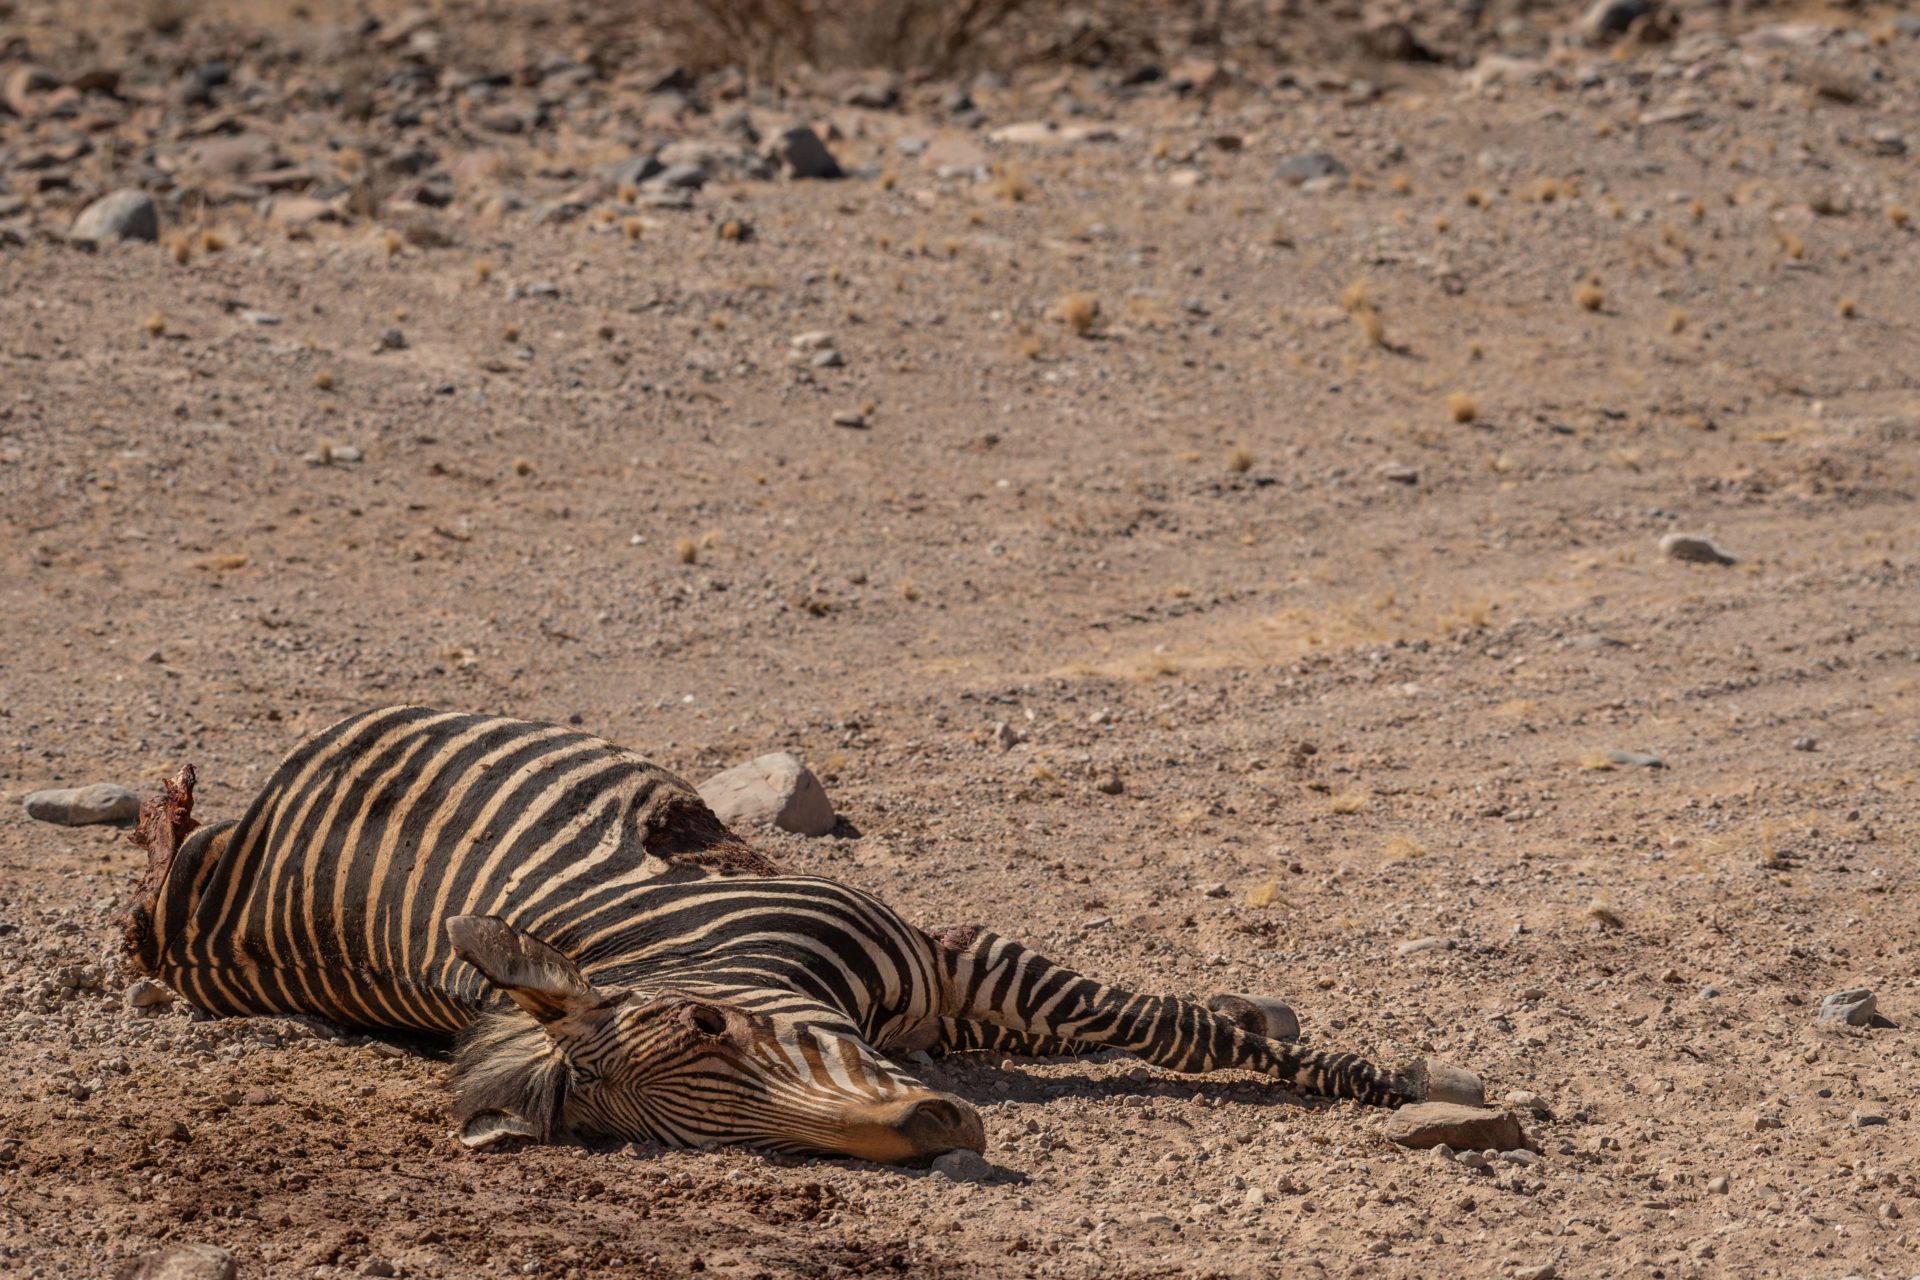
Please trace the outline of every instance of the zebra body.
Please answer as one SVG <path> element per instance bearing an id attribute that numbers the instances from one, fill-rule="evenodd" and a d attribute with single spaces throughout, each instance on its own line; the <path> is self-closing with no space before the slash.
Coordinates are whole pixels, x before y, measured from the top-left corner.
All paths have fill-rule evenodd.
<path id="1" fill-rule="evenodd" d="M 1008 940 L 976 928 L 920 931 L 869 894 L 824 878 L 785 875 L 723 826 L 687 784 L 630 751 L 578 730 L 495 717 L 395 706 L 341 720 L 295 749 L 238 821 L 197 828 L 191 815 L 191 768 L 144 810 L 136 839 L 150 851 L 150 870 L 127 920 L 132 962 L 211 1014 L 310 1013 L 353 1027 L 461 1038 L 455 1108 L 469 1142 L 591 1131 L 691 1145 L 718 1141 L 906 1160 L 984 1141 L 978 1117 L 964 1102 L 932 1091 L 883 1055 L 919 1049 L 999 1048 L 1042 1053 L 1117 1046 L 1179 1071 L 1246 1066 L 1312 1091 L 1385 1104 L 1421 1095 L 1420 1077 L 1389 1077 L 1358 1057 L 1301 1051 L 1271 1040 L 1245 1001 L 1216 1013 L 1186 1001 L 1123 992 L 1077 975 Z"/>

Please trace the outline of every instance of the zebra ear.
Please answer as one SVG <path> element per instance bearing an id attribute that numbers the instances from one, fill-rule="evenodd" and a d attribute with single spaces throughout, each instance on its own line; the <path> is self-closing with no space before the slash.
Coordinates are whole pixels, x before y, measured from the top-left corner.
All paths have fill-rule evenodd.
<path id="1" fill-rule="evenodd" d="M 455 951 L 554 1035 L 578 1029 L 579 1024 L 615 1001 L 589 984 L 571 960 L 543 941 L 497 917 L 466 915 L 450 917 L 445 926 Z"/>

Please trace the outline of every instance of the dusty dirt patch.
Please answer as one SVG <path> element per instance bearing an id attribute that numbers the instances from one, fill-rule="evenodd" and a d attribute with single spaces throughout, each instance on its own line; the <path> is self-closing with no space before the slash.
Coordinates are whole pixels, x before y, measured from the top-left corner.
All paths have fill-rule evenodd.
<path id="1" fill-rule="evenodd" d="M 1846 13 L 1847 30 L 1694 24 L 1665 46 L 1546 51 L 1565 14 L 1456 51 L 1538 63 L 1289 65 L 1125 82 L 1124 65 L 975 86 L 972 109 L 911 84 L 898 108 L 662 91 L 595 69 L 569 24 L 516 11 L 387 40 L 323 9 L 268 30 L 192 25 L 168 44 L 113 9 L 87 28 L 20 3 L 21 51 L 56 75 L 0 127 L 6 165 L 0 359 L 0 1270 L 95 1276 L 165 1239 L 219 1244 L 251 1275 L 405 1274 L 1212 1275 L 1908 1275 L 1915 1272 L 1916 752 L 1920 683 L 1912 128 L 1920 39 L 1876 13 Z M 1112 1062 L 954 1065 L 935 1078 L 985 1105 L 995 1182 L 753 1156 L 557 1148 L 472 1157 L 449 1138 L 441 1064 L 288 1021 L 210 1022 L 125 1009 L 111 921 L 141 868 L 121 832 L 31 824 L 18 803 L 32 789 L 112 778 L 145 788 L 192 760 L 204 817 L 232 816 L 298 735 L 357 707 L 400 699 L 580 722 L 691 777 L 779 748 L 821 773 L 845 821 L 833 838 L 770 840 L 780 861 L 873 888 L 926 924 L 978 919 L 1094 973 L 1169 991 L 1263 990 L 1293 1002 L 1311 1040 L 1396 1060 L 1429 1052 L 1543 1100 L 1537 1162 L 1478 1170 L 1385 1143 L 1384 1115 Z M 842 183 L 765 182 L 713 151 L 690 199 L 599 177 L 659 143 L 767 137 L 793 113 L 836 126 Z M 127 184 L 162 191 L 162 243 L 83 251 L 60 238 L 89 196 Z M 1822 994 L 1871 986 L 1894 1027 L 1817 1026 Z M 1663 559 L 1670 532 L 1710 536 L 1737 564 Z M 118 99 L 73 87 L 95 63 L 124 68 Z M 1071 294 L 1100 302 L 1083 327 L 1048 317 Z"/>

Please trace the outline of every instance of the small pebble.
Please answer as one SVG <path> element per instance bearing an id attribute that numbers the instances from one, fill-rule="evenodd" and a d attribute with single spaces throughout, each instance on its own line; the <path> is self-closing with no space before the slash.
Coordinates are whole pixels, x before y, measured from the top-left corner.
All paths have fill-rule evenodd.
<path id="1" fill-rule="evenodd" d="M 1729 1179 L 1724 1175 L 1719 1175 L 1709 1179 L 1707 1186 L 1708 1193 L 1723 1195 L 1728 1194 L 1730 1186 Z"/>
<path id="2" fill-rule="evenodd" d="M 977 1153 L 964 1149 L 947 1152 L 935 1159 L 931 1166 L 933 1173 L 950 1181 L 975 1183 L 985 1181 L 993 1176 L 993 1166 Z"/>
<path id="3" fill-rule="evenodd" d="M 865 414 L 856 410 L 839 410 L 832 415 L 832 423 L 836 426 L 853 429 L 866 429 L 869 425 Z"/>
<path id="4" fill-rule="evenodd" d="M 1887 1117 L 1881 1113 L 1856 1109 L 1851 1114 L 1851 1123 L 1853 1127 L 1860 1128 L 1887 1125 L 1888 1121 Z"/>
<path id="5" fill-rule="evenodd" d="M 1817 750 L 1818 746 L 1817 740 L 1809 736 L 1800 736 L 1794 738 L 1791 745 L 1795 750 L 1803 752 L 1813 752 Z"/>
<path id="6" fill-rule="evenodd" d="M 141 978 L 131 984 L 125 993 L 125 1004 L 132 1009 L 141 1009 L 163 1007 L 172 1003 L 175 997 L 169 989 L 152 979 Z"/>
<path id="7" fill-rule="evenodd" d="M 1714 999 L 1720 996 L 1721 992 L 1718 988 L 1712 985 L 1707 985 L 1699 989 L 1698 998 L 1704 1001 Z"/>

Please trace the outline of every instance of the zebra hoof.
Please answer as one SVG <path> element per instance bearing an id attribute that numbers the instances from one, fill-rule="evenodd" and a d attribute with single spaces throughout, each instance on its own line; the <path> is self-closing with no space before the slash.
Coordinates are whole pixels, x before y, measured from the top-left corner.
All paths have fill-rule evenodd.
<path id="1" fill-rule="evenodd" d="M 1454 1104 L 1478 1108 L 1484 1106 L 1484 1091 L 1481 1081 L 1472 1073 L 1423 1057 L 1402 1070 L 1399 1077 L 1408 1090 L 1411 1100 Z"/>
<path id="2" fill-rule="evenodd" d="M 1299 1020 L 1289 1005 L 1270 997 L 1233 994 L 1216 995 L 1208 1001 L 1208 1007 L 1212 1012 L 1228 1018 L 1246 1032 L 1281 1041 L 1292 1041 L 1298 1038 L 1300 1031 Z"/>

